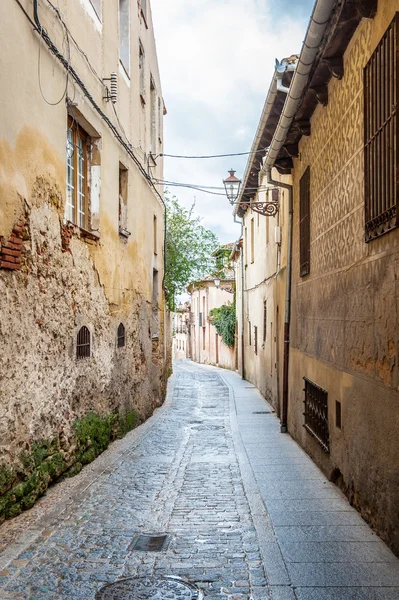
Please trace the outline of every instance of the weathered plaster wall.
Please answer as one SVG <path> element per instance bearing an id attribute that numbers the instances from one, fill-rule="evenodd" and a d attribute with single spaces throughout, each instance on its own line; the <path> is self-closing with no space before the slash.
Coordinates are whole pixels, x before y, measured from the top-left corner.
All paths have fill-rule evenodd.
<path id="1" fill-rule="evenodd" d="M 294 177 L 295 188 L 294 215 L 293 308 L 290 391 L 289 430 L 328 474 L 332 475 L 346 492 L 353 503 L 391 546 L 399 553 L 399 463 L 397 449 L 399 441 L 397 329 L 398 325 L 397 299 L 399 231 L 395 230 L 367 245 L 364 241 L 364 202 L 363 123 L 363 68 L 399 7 L 399 1 L 380 0 L 375 20 L 362 20 L 344 56 L 345 75 L 341 81 L 331 80 L 328 107 L 318 107 L 311 120 L 312 134 L 300 142 L 300 158 L 295 160 Z M 304 375 L 328 391 L 331 450 L 329 455 L 322 452 L 316 442 L 303 428 L 303 379 Z M 299 278 L 299 180 L 310 164 L 311 229 L 310 274 Z M 342 429 L 337 428 L 335 422 L 335 401 L 340 401 L 342 406 Z"/>
<path id="2" fill-rule="evenodd" d="M 65 223 L 66 148 L 67 110 L 65 100 L 52 107 L 43 99 L 38 80 L 39 38 L 16 3 L 0 5 L 0 22 L 5 51 L 1 58 L 0 86 L 10 92 L 0 97 L 1 126 L 0 133 L 0 378 L 0 497 L 4 489 L 1 479 L 2 467 L 14 468 L 13 485 L 26 475 L 19 460 L 22 451 L 29 453 L 42 440 L 54 440 L 68 466 L 73 465 L 76 442 L 74 424 L 92 411 L 105 418 L 112 414 L 125 415 L 136 410 L 143 420 L 163 401 L 171 359 L 165 328 L 167 318 L 162 288 L 163 270 L 163 206 L 135 164 L 78 89 L 69 81 L 68 93 L 91 135 L 96 135 L 96 148 L 92 161 L 99 170 L 98 189 L 91 194 L 95 182 L 90 180 L 93 238 Z M 94 24 L 83 3 L 60 1 L 59 7 L 70 29 L 100 75 L 105 77 L 118 68 L 118 26 L 117 11 L 113 3 L 104 3 L 103 25 Z M 149 139 L 140 138 L 141 122 L 149 120 L 149 113 L 137 97 L 139 71 L 136 65 L 131 73 L 132 89 L 121 86 L 121 97 L 115 108 L 133 142 L 148 150 Z M 55 101 L 61 97 L 66 82 L 64 70 L 42 43 L 40 54 L 42 92 L 48 100 Z M 140 34 L 146 46 L 148 89 L 151 71 L 160 94 L 160 86 L 151 22 L 146 29 L 132 1 L 131 36 L 132 55 Z M 79 53 L 72 49 L 71 61 L 98 103 L 114 123 L 116 119 L 113 108 L 102 100 L 104 90 Z M 119 162 L 129 169 L 128 226 L 131 235 L 127 241 L 119 236 Z M 40 2 L 41 18 L 51 37 L 64 51 L 62 29 L 50 8 Z M 76 360 L 76 335 L 82 324 L 89 328 L 92 338 L 91 358 Z M 157 308 L 159 327 L 156 333 L 153 327 L 153 269 L 158 271 Z M 117 326 L 122 322 L 126 329 L 126 347 L 117 348 Z M 156 251 L 154 243 L 154 215 L 158 222 Z M 11 57 L 13 71 L 19 76 L 8 82 Z M 32 2 L 22 0 L 27 12 L 32 14 Z M 0 521 L 3 515 L 3 506 L 0 501 Z M 14 263 L 5 265 L 5 256 Z M 143 112 L 135 112 L 136 103 Z"/>
<path id="3" fill-rule="evenodd" d="M 286 190 L 281 189 L 279 211 L 277 217 L 266 217 L 248 209 L 244 215 L 243 224 L 244 274 L 244 302 L 245 378 L 256 386 L 262 394 L 274 407 L 279 415 L 282 386 L 283 349 L 287 240 L 288 194 Z M 239 261 L 236 268 L 237 296 L 237 312 L 238 330 L 241 334 L 242 320 L 241 297 L 241 270 Z M 290 178 L 280 176 L 274 169 L 272 177 L 286 183 L 290 181 Z M 281 245 L 276 244 L 275 227 L 281 227 Z M 241 363 L 242 348 L 239 343 L 238 350 L 238 365 L 242 372 Z M 264 305 L 265 301 L 267 310 L 266 325 L 266 336 L 264 339 Z M 261 190 L 258 194 L 259 201 L 266 201 L 266 193 Z M 261 186 L 270 186 L 263 175 L 260 182 Z M 255 327 L 257 327 L 258 344 L 255 352 Z M 252 258 L 252 246 L 255 251 Z M 251 326 L 251 337 L 248 333 Z M 253 230 L 251 225 L 253 219 Z"/>

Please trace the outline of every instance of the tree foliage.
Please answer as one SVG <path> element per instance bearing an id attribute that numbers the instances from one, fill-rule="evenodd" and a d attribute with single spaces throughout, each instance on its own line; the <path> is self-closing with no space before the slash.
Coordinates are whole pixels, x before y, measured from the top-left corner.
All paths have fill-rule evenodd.
<path id="1" fill-rule="evenodd" d="M 180 205 L 175 195 L 171 197 L 165 194 L 166 208 L 166 261 L 165 284 L 167 291 L 167 304 L 170 311 L 174 311 L 176 307 L 176 296 L 184 292 L 190 282 L 202 279 L 205 275 L 214 269 L 214 260 L 211 256 L 219 245 L 218 240 L 214 233 L 201 225 L 200 218 L 193 216 L 194 205 L 189 210 Z"/>
<path id="2" fill-rule="evenodd" d="M 229 303 L 213 309 L 210 312 L 212 323 L 215 327 L 218 334 L 221 335 L 223 342 L 230 347 L 234 347 L 235 340 L 236 312 L 235 301 L 231 304 Z"/>

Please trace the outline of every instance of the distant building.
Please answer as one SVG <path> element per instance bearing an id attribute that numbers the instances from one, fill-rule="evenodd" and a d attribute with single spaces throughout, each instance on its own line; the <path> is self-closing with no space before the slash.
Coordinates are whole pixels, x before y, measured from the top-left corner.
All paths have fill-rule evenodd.
<path id="1" fill-rule="evenodd" d="M 172 316 L 173 330 L 172 328 L 173 342 L 172 340 L 173 348 L 173 359 L 191 358 L 190 343 L 190 303 L 186 302 L 186 303 L 179 305 Z"/>

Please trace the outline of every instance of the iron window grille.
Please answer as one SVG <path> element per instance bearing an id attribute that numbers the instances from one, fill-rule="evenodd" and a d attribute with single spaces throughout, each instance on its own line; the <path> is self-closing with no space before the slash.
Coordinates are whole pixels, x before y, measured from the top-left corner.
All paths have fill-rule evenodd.
<path id="1" fill-rule="evenodd" d="M 91 356 L 91 338 L 89 329 L 84 325 L 79 331 L 77 337 L 77 344 L 76 355 L 77 359 L 87 358 Z"/>
<path id="2" fill-rule="evenodd" d="M 118 327 L 117 336 L 117 344 L 118 348 L 124 347 L 126 344 L 126 334 L 125 327 L 121 322 Z"/>
<path id="3" fill-rule="evenodd" d="M 305 398 L 304 402 L 305 406 L 305 410 L 304 414 L 305 420 L 304 427 L 318 442 L 325 452 L 329 452 L 329 438 L 328 415 L 328 392 L 304 376 L 305 386 Z"/>
<path id="4" fill-rule="evenodd" d="M 300 276 L 302 277 L 310 273 L 310 268 L 310 167 L 308 167 L 300 180 Z"/>
<path id="5" fill-rule="evenodd" d="M 256 356 L 258 353 L 258 327 L 256 326 L 254 326 L 254 352 Z"/>
<path id="6" fill-rule="evenodd" d="M 397 127 L 398 77 L 399 62 L 397 54 L 398 48 L 399 13 L 397 13 L 364 69 L 364 153 L 365 175 L 365 241 L 367 242 L 388 232 L 397 227 L 398 223 L 398 212 L 397 208 L 398 194 L 398 184 L 397 163 L 399 150 L 398 125 Z"/>

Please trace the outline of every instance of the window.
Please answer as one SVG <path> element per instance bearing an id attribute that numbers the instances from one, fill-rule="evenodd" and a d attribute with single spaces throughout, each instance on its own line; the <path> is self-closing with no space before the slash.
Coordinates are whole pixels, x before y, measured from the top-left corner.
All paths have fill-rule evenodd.
<path id="1" fill-rule="evenodd" d="M 264 344 L 266 342 L 267 334 L 267 301 L 265 300 L 263 304 L 263 340 Z"/>
<path id="2" fill-rule="evenodd" d="M 159 336 L 160 325 L 159 318 L 158 296 L 159 292 L 159 277 L 158 270 L 153 269 L 153 276 L 152 299 L 152 333 L 153 337 Z"/>
<path id="3" fill-rule="evenodd" d="M 258 327 L 256 326 L 254 326 L 254 351 L 257 356 L 258 350 Z"/>
<path id="4" fill-rule="evenodd" d="M 146 27 L 148 28 L 147 19 L 147 0 L 141 0 L 141 12 L 144 18 Z"/>
<path id="5" fill-rule="evenodd" d="M 254 263 L 254 254 L 255 250 L 254 241 L 255 243 L 254 236 L 254 218 L 252 218 L 251 221 L 251 263 Z"/>
<path id="6" fill-rule="evenodd" d="M 125 327 L 121 322 L 118 327 L 117 336 L 117 344 L 118 348 L 124 347 L 126 343 L 125 334 Z"/>
<path id="7" fill-rule="evenodd" d="M 248 325 L 249 342 L 249 346 L 253 345 L 252 344 L 252 340 L 251 338 L 252 334 L 251 327 L 251 322 L 249 322 Z"/>
<path id="8" fill-rule="evenodd" d="M 310 272 L 310 167 L 308 167 L 305 172 L 300 181 L 300 276 L 302 277 L 306 275 Z"/>
<path id="9" fill-rule="evenodd" d="M 101 21 L 102 15 L 102 0 L 90 0 L 90 2 L 94 9 L 96 14 Z"/>
<path id="10" fill-rule="evenodd" d="M 336 419 L 335 423 L 337 428 L 341 429 L 342 425 L 342 419 L 341 414 L 342 416 L 341 407 L 341 402 L 337 401 L 336 402 Z"/>
<path id="11" fill-rule="evenodd" d="M 143 105 L 145 104 L 145 57 L 144 48 L 140 40 L 139 42 L 139 62 L 140 80 L 140 84 L 139 91 L 141 100 Z"/>
<path id="12" fill-rule="evenodd" d="M 153 242 L 154 254 L 157 255 L 157 218 L 154 214 L 153 223 Z"/>
<path id="13" fill-rule="evenodd" d="M 150 93 L 151 99 L 150 97 L 151 107 L 150 105 L 151 112 L 150 116 L 151 122 L 151 153 L 155 156 L 157 153 L 157 137 L 156 132 L 157 126 L 156 119 L 157 121 L 156 109 L 156 105 L 157 97 L 155 84 L 153 79 L 151 75 L 150 82 Z"/>
<path id="14" fill-rule="evenodd" d="M 127 209 L 128 187 L 128 171 L 120 162 L 119 167 L 119 233 L 127 238 L 130 234 L 127 230 Z"/>
<path id="15" fill-rule="evenodd" d="M 323 389 L 311 381 L 304 377 L 305 385 L 305 420 L 304 427 L 318 442 L 324 451 L 329 452 L 328 408 L 328 393 Z"/>
<path id="16" fill-rule="evenodd" d="M 396 111 L 398 101 L 397 92 L 399 61 L 397 55 L 398 50 L 399 12 L 394 19 L 371 57 L 364 70 L 364 116 L 365 122 L 364 133 L 365 195 L 365 241 L 367 242 L 396 228 L 398 216 L 397 205 L 398 200 L 397 145 L 398 128 Z"/>
<path id="17" fill-rule="evenodd" d="M 127 74 L 130 75 L 130 0 L 119 0 L 119 58 Z"/>
<path id="18" fill-rule="evenodd" d="M 88 216 L 88 136 L 78 124 L 70 117 L 68 117 L 67 146 L 67 183 L 66 206 L 65 216 L 67 220 L 85 229 L 89 229 Z"/>
<path id="19" fill-rule="evenodd" d="M 205 350 L 206 344 L 205 340 L 206 336 L 206 331 L 204 326 L 203 331 L 203 350 Z"/>
<path id="20" fill-rule="evenodd" d="M 89 329 L 84 325 L 79 331 L 77 337 L 76 355 L 77 359 L 87 358 L 91 356 L 91 346 L 90 333 Z"/>
<path id="21" fill-rule="evenodd" d="M 248 235 L 247 228 L 248 227 L 245 227 L 244 230 L 244 265 L 247 266 L 248 262 L 248 257 L 247 240 Z"/>
<path id="22" fill-rule="evenodd" d="M 203 327 L 207 326 L 206 325 L 206 321 L 205 304 L 205 297 L 204 295 L 202 299 L 203 303 Z"/>
<path id="23" fill-rule="evenodd" d="M 158 97 L 158 139 L 160 144 L 162 144 L 162 126 L 163 122 L 162 107 L 162 102 L 160 97 Z"/>

